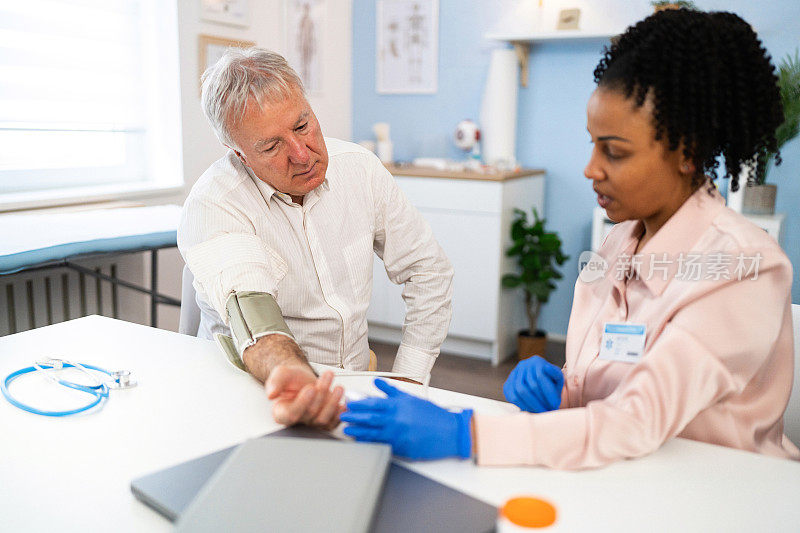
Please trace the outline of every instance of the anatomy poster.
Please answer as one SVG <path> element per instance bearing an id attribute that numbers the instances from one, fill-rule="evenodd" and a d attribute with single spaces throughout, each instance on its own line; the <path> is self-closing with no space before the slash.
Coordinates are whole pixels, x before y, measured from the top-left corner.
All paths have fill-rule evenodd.
<path id="1" fill-rule="evenodd" d="M 435 93 L 437 89 L 438 67 L 438 0 L 379 0 L 377 6 L 377 92 L 382 93 Z"/>
<path id="2" fill-rule="evenodd" d="M 322 74 L 323 30 L 325 26 L 325 0 L 286 0 L 286 25 L 285 29 L 286 41 L 286 59 L 301 78 L 306 90 L 313 93 L 319 93 L 322 89 Z"/>

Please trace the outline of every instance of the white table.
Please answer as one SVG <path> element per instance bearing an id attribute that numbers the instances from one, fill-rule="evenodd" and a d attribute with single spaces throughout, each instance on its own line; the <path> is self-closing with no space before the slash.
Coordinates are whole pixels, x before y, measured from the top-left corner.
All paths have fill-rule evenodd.
<path id="1" fill-rule="evenodd" d="M 93 316 L 0 338 L 0 378 L 44 356 L 59 356 L 112 369 L 134 369 L 140 386 L 127 391 L 115 391 L 103 410 L 94 414 L 53 419 L 25 413 L 0 398 L 0 528 L 4 531 L 168 531 L 171 524 L 134 498 L 129 489 L 130 479 L 278 429 L 270 416 L 270 407 L 258 382 L 228 364 L 212 342 L 107 318 Z M 478 468 L 469 461 L 448 460 L 410 464 L 415 471 L 495 505 L 516 494 L 531 494 L 545 497 L 556 505 L 560 518 L 553 529 L 567 531 L 797 531 L 800 527 L 800 464 L 676 438 L 650 456 L 591 471 L 564 472 L 538 468 Z M 444 405 L 472 406 L 483 411 L 503 412 L 515 409 L 509 404 L 431 388 L 429 396 Z M 369 378 L 342 377 L 336 379 L 347 387 L 368 393 L 371 389 Z"/>

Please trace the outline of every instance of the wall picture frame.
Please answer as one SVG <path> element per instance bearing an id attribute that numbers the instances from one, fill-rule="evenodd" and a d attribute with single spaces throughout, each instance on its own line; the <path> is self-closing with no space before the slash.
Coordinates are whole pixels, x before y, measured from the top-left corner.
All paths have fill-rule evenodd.
<path id="1" fill-rule="evenodd" d="M 254 41 L 232 39 L 204 34 L 198 35 L 198 71 L 199 69 L 198 80 L 207 68 L 215 64 L 222 56 L 227 49 L 232 47 L 237 48 L 248 48 L 257 45 Z"/>
<path id="2" fill-rule="evenodd" d="M 250 23 L 249 8 L 248 0 L 199 0 L 200 4 L 200 16 L 201 20 L 241 27 L 248 27 Z"/>
<path id="3" fill-rule="evenodd" d="M 438 76 L 439 0 L 378 0 L 377 6 L 376 57 L 376 91 L 381 94 L 431 94 L 437 92 Z"/>
<path id="4" fill-rule="evenodd" d="M 560 10 L 556 30 L 578 30 L 580 20 L 581 10 L 576 8 Z"/>

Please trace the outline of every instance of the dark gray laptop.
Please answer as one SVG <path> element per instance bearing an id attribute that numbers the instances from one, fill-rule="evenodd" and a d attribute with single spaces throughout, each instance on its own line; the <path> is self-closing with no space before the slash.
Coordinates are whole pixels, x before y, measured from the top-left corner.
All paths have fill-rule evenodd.
<path id="1" fill-rule="evenodd" d="M 404 531 L 425 532 L 493 532 L 498 510 L 492 506 L 416 473 L 393 462 L 390 467 L 371 527 L 371 531 L 392 533 Z M 133 480 L 131 484 L 132 491 L 136 497 L 170 520 L 175 521 L 187 509 L 194 498 L 236 447 L 230 447 Z M 300 426 L 285 429 L 261 438 L 299 437 L 333 439 L 328 433 Z"/>

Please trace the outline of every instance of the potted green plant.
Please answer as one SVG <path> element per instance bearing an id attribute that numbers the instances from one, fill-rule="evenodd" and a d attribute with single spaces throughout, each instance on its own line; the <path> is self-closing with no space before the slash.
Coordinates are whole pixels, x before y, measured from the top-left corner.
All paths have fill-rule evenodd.
<path id="1" fill-rule="evenodd" d="M 778 83 L 783 107 L 784 121 L 777 129 L 775 134 L 778 149 L 791 140 L 798 136 L 800 132 L 800 57 L 797 49 L 794 56 L 789 55 L 778 65 Z M 767 152 L 758 158 L 755 173 L 745 186 L 742 209 L 742 213 L 774 215 L 777 185 L 766 183 L 767 176 L 774 164 L 775 152 Z"/>
<path id="2" fill-rule="evenodd" d="M 679 9 L 683 8 L 693 10 L 697 10 L 696 5 L 691 1 L 679 0 L 675 1 L 663 0 L 656 1 L 652 1 L 651 4 L 656 12 L 669 9 Z"/>
<path id="3" fill-rule="evenodd" d="M 522 359 L 535 355 L 544 355 L 547 337 L 545 332 L 538 330 L 537 325 L 541 306 L 547 302 L 552 291 L 556 288 L 554 281 L 563 277 L 556 267 L 562 265 L 568 258 L 561 249 L 562 243 L 556 232 L 550 232 L 545 229 L 546 220 L 539 218 L 537 211 L 533 208 L 533 222 L 529 222 L 526 211 L 514 209 L 514 217 L 511 227 L 512 246 L 505 252 L 508 257 L 515 257 L 520 272 L 505 274 L 502 278 L 502 286 L 508 288 L 523 288 L 529 329 L 518 332 L 518 358 Z"/>

